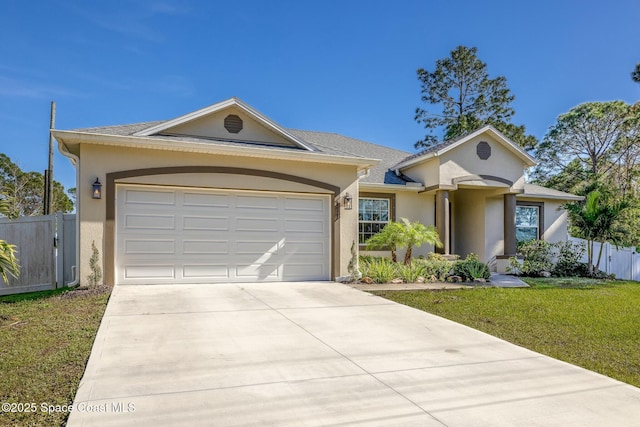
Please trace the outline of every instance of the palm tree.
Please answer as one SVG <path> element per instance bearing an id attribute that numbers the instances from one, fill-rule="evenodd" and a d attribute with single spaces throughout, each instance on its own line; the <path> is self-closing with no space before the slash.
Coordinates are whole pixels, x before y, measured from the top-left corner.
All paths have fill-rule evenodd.
<path id="1" fill-rule="evenodd" d="M 381 232 L 373 236 L 366 241 L 366 249 L 377 249 L 388 248 L 391 252 L 393 262 L 397 262 L 396 250 L 403 247 L 407 248 L 404 259 L 404 265 L 409 264 L 411 260 L 413 247 L 425 244 L 432 244 L 438 247 L 442 246 L 435 226 L 426 226 L 419 222 L 415 222 L 411 223 L 407 218 L 401 218 L 402 222 L 391 222 L 385 226 Z"/>
<path id="2" fill-rule="evenodd" d="M 585 202 L 576 202 L 565 205 L 571 220 L 572 226 L 578 229 L 578 234 L 587 240 L 588 268 L 589 275 L 594 275 L 594 269 L 599 269 L 602 254 L 603 244 L 608 241 L 616 243 L 617 239 L 622 231 L 620 221 L 624 212 L 630 205 L 626 200 L 609 203 L 605 200 L 602 193 L 598 190 L 594 190 L 587 194 Z M 594 241 L 602 242 L 598 255 L 597 262 L 594 264 L 593 260 L 594 256 Z"/>
<path id="3" fill-rule="evenodd" d="M 9 280 L 9 275 L 16 278 L 20 275 L 20 268 L 15 253 L 16 247 L 3 240 L 0 240 L 0 275 L 6 284 Z M 0 200 L 0 215 L 9 216 L 10 208 L 8 200 L 4 198 Z"/>
<path id="4" fill-rule="evenodd" d="M 379 232 L 368 239 L 365 243 L 367 250 L 376 249 L 386 249 L 391 251 L 391 257 L 393 262 L 397 262 L 397 256 L 396 252 L 398 245 L 401 240 L 401 236 L 403 232 L 401 223 L 391 221 Z"/>

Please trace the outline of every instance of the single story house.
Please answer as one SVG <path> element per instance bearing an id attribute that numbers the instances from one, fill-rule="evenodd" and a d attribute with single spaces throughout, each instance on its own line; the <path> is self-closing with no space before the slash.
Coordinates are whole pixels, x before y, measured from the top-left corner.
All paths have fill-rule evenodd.
<path id="1" fill-rule="evenodd" d="M 235 97 L 170 120 L 74 130 L 52 130 L 61 153 L 71 159 L 77 170 L 77 202 L 79 253 L 78 277 L 83 284 L 91 271 L 92 242 L 99 249 L 105 283 L 110 284 L 331 280 L 347 274 L 352 245 L 363 251 L 363 242 L 382 228 L 388 221 L 403 218 L 436 226 L 444 244 L 439 252 L 464 256 L 472 252 L 498 270 L 503 270 L 508 257 L 515 254 L 517 238 L 543 238 L 554 242 L 567 238 L 566 213 L 559 208 L 564 202 L 580 199 L 573 195 L 525 183 L 525 170 L 535 164 L 534 158 L 489 125 L 470 134 L 414 154 L 331 133 L 287 129 Z M 416 254 L 426 254 L 433 247 L 423 247 Z"/>

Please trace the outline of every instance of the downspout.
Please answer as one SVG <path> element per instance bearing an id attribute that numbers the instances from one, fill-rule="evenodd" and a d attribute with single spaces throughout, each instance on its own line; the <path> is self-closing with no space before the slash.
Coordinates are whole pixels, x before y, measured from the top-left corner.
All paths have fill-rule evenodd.
<path id="1" fill-rule="evenodd" d="M 61 154 L 69 159 L 74 166 L 76 171 L 76 203 L 75 207 L 76 215 L 75 228 L 76 226 L 75 241 L 76 251 L 75 272 L 73 281 L 67 284 L 63 284 L 63 286 L 74 287 L 79 284 L 80 277 L 79 273 L 80 261 L 80 255 L 79 236 L 80 232 L 79 211 L 80 198 L 78 193 L 79 175 L 79 157 L 70 152 L 64 144 L 60 141 L 58 141 L 58 149 Z"/>
<path id="2" fill-rule="evenodd" d="M 358 180 L 360 180 L 369 176 L 370 174 L 370 168 L 366 168 L 363 174 L 358 176 Z"/>

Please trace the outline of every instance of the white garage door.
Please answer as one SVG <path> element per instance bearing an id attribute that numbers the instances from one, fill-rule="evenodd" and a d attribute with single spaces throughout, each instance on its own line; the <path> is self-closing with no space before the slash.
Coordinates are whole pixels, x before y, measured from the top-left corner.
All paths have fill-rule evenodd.
<path id="1" fill-rule="evenodd" d="M 330 196 L 280 193 L 124 185 L 118 185 L 116 207 L 116 283 L 126 284 L 240 282 L 263 281 L 330 280 Z"/>

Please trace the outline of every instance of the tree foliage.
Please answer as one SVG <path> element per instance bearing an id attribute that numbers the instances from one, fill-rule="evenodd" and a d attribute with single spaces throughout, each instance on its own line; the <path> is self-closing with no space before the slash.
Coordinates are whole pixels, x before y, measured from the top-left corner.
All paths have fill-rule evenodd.
<path id="1" fill-rule="evenodd" d="M 610 172 L 619 162 L 624 160 L 626 155 L 632 153 L 640 135 L 640 110 L 621 101 L 610 102 L 590 102 L 582 104 L 559 116 L 556 122 L 545 136 L 538 148 L 537 155 L 540 161 L 536 173 L 544 175 L 563 172 L 571 163 L 580 162 L 583 180 L 601 177 Z"/>
<path id="2" fill-rule="evenodd" d="M 637 63 L 634 70 L 631 74 L 631 76 L 632 80 L 638 83 L 640 83 L 640 63 Z"/>
<path id="3" fill-rule="evenodd" d="M 12 162 L 10 158 L 4 154 L 0 154 L 0 192 L 4 195 L 8 205 L 5 215 L 9 217 L 32 216 L 42 214 L 44 205 L 44 178 L 43 174 L 36 172 L 25 172 L 21 170 L 19 166 Z M 72 201 L 65 193 L 63 185 L 54 180 L 52 197 L 53 205 L 52 212 L 71 212 L 74 205 Z"/>
<path id="4" fill-rule="evenodd" d="M 630 105 L 620 101 L 592 102 L 579 105 L 559 117 L 539 146 L 537 152 L 539 163 L 532 175 L 534 182 L 548 187 L 581 195 L 587 195 L 595 189 L 604 194 L 607 203 L 626 203 L 630 208 L 623 210 L 624 223 L 637 225 L 628 228 L 626 233 L 620 237 L 619 244 L 626 246 L 640 245 L 640 191 L 640 103 Z M 574 225 L 573 232 L 581 232 Z"/>
<path id="5" fill-rule="evenodd" d="M 477 57 L 477 48 L 473 47 L 457 46 L 451 53 L 450 57 L 437 60 L 433 72 L 421 68 L 416 71 L 421 84 L 421 99 L 426 104 L 440 107 L 440 112 L 435 108 L 416 108 L 415 119 L 431 132 L 415 144 L 416 148 L 428 147 L 438 142 L 438 138 L 432 132 L 443 128 L 445 141 L 473 131 L 489 123 L 515 142 L 526 148 L 531 148 L 537 144 L 537 138 L 527 135 L 524 126 L 518 126 L 510 123 L 511 117 L 516 113 L 510 104 L 515 98 L 507 86 L 505 77 L 490 78 L 487 69 L 487 65 Z"/>
<path id="6" fill-rule="evenodd" d="M 16 247 L 4 240 L 0 240 L 0 275 L 6 284 L 9 280 L 9 276 L 18 277 L 20 273 L 20 268 L 16 254 Z M 0 214 L 7 216 L 9 216 L 9 205 L 6 198 L 0 198 Z"/>
<path id="7" fill-rule="evenodd" d="M 409 264 L 411 260 L 413 247 L 418 247 L 424 244 L 432 244 L 438 247 L 442 246 L 436 229 L 432 226 L 426 226 L 419 222 L 415 222 L 411 223 L 408 219 L 402 217 L 401 222 L 390 222 L 377 234 L 367 240 L 366 245 L 366 249 L 379 249 L 386 248 L 390 250 L 393 262 L 397 262 L 397 256 L 396 252 L 398 248 L 407 248 L 404 259 L 404 264 Z"/>

